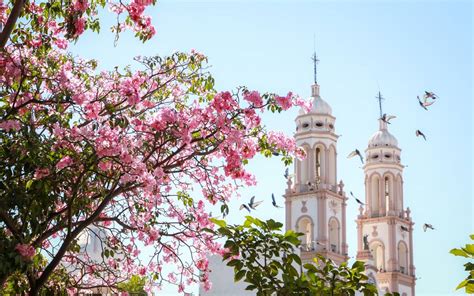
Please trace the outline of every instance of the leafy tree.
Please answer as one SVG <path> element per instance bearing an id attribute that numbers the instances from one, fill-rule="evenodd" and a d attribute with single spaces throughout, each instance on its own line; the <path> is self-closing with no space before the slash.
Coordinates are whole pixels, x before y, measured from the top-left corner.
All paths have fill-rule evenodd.
<path id="1" fill-rule="evenodd" d="M 474 262 L 467 262 L 464 266 L 466 271 L 468 272 L 468 276 L 456 287 L 456 290 L 464 288 L 466 293 L 470 294 L 474 294 Z M 474 258 L 474 244 L 466 244 L 465 246 L 458 249 L 456 247 L 449 252 L 454 255 L 464 257 L 473 260 Z M 471 240 L 474 240 L 474 234 L 470 235 Z"/>
<path id="2" fill-rule="evenodd" d="M 357 261 L 350 267 L 346 262 L 337 267 L 331 260 L 319 256 L 314 258 L 314 262 L 304 264 L 296 252 L 300 242 L 299 237 L 302 233 L 296 233 L 290 230 L 281 234 L 282 224 L 271 219 L 264 221 L 247 216 L 243 225 L 228 225 L 222 220 L 213 220 L 219 227 L 216 231 L 226 239 L 224 246 L 227 250 L 222 259 L 229 265 L 234 268 L 235 281 L 242 280 L 248 284 L 246 289 L 256 291 L 258 295 L 355 295 L 356 290 L 366 295 L 377 295 L 376 286 L 367 282 L 368 277 L 363 273 L 365 269 L 363 262 Z"/>
<path id="3" fill-rule="evenodd" d="M 104 0 L 41 1 L 11 0 L 0 3 L 0 22 L 4 27 L 0 36 L 0 288 L 10 284 L 13 277 L 19 276 L 26 285 L 22 289 L 32 296 L 59 287 L 69 287 L 73 290 L 94 287 L 109 287 L 116 290 L 118 284 L 136 274 L 147 278 L 147 283 L 158 285 L 168 282 L 178 285 L 181 292 L 185 285 L 200 281 L 207 287 L 208 279 L 204 268 L 207 254 L 218 252 L 221 246 L 213 240 L 213 235 L 201 230 L 214 227 L 209 221 L 207 205 L 221 203 L 223 213 L 228 211 L 227 202 L 239 186 L 256 184 L 253 177 L 244 166 L 258 153 L 268 156 L 278 153 L 287 164 L 298 151 L 293 140 L 267 130 L 261 122 L 261 113 L 267 110 L 279 112 L 295 105 L 303 106 L 304 102 L 290 93 L 285 96 L 262 94 L 242 88 L 232 92 L 216 92 L 213 78 L 206 70 L 206 57 L 199 53 L 176 53 L 168 57 L 139 58 L 134 72 L 127 67 L 100 72 L 96 70 L 98 61 L 75 58 L 66 51 L 69 42 L 77 40 L 86 29 L 99 30 L 98 11 L 107 4 Z M 128 4 L 113 1 L 107 2 L 112 11 L 126 18 L 119 21 L 113 32 L 117 33 L 125 27 L 132 27 L 142 41 L 150 38 L 154 30 L 143 10 L 155 1 L 135 0 Z M 164 274 L 161 269 L 167 264 L 177 266 L 177 272 Z M 90 252 L 93 240 L 98 251 Z M 139 256 L 147 250 L 149 257 Z"/>

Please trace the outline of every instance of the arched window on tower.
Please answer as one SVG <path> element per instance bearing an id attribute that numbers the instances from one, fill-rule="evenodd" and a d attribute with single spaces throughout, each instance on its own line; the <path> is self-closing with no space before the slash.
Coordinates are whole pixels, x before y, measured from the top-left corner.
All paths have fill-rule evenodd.
<path id="1" fill-rule="evenodd" d="M 380 186 L 379 181 L 380 179 L 378 175 L 372 175 L 370 182 L 371 183 L 370 200 L 370 206 L 371 212 L 372 217 L 378 217 L 379 215 L 379 194 L 380 196 L 379 190 Z"/>
<path id="2" fill-rule="evenodd" d="M 400 272 L 404 274 L 408 274 L 408 252 L 406 244 L 402 241 L 401 240 L 398 246 L 398 259 L 400 268 Z"/>
<path id="3" fill-rule="evenodd" d="M 339 246 L 340 228 L 339 223 L 336 218 L 332 217 L 329 222 L 329 236 L 330 250 L 335 253 L 339 253 Z"/>
<path id="4" fill-rule="evenodd" d="M 385 268 L 384 247 L 382 243 L 377 241 L 373 242 L 370 246 L 370 250 L 376 267 L 379 272 L 381 271 L 384 272 Z"/>
<path id="5" fill-rule="evenodd" d="M 387 175 L 384 179 L 384 191 L 385 201 L 384 199 L 385 205 L 386 213 L 388 213 L 390 205 L 390 181 L 388 176 Z"/>
<path id="6" fill-rule="evenodd" d="M 311 219 L 307 217 L 303 217 L 298 220 L 297 225 L 297 232 L 300 232 L 304 234 L 301 238 L 301 244 L 302 250 L 309 251 L 312 245 L 313 237 L 313 227 Z"/>
<path id="7" fill-rule="evenodd" d="M 316 168 L 315 166 L 316 172 L 316 182 L 319 184 L 321 180 L 321 150 L 318 146 L 316 149 L 316 157 L 315 163 L 316 161 Z"/>

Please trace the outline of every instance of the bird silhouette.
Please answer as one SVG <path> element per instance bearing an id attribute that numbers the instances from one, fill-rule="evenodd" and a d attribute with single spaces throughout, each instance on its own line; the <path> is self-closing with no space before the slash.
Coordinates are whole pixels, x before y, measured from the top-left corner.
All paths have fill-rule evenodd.
<path id="1" fill-rule="evenodd" d="M 428 111 L 428 110 L 424 104 L 420 99 L 418 95 L 417 98 L 420 106 L 424 109 Z"/>
<path id="2" fill-rule="evenodd" d="M 255 210 L 257 206 L 261 204 L 264 201 L 255 201 L 255 196 L 252 196 L 249 203 L 247 204 L 242 204 L 240 205 L 239 210 L 245 209 L 249 212 L 251 212 L 251 210 Z"/>
<path id="3" fill-rule="evenodd" d="M 261 204 L 264 201 L 255 201 L 255 196 L 253 196 L 248 204 L 249 208 L 255 210 L 257 206 Z"/>
<path id="4" fill-rule="evenodd" d="M 430 98 L 434 100 L 438 98 L 438 96 L 433 92 L 425 91 L 424 98 Z"/>
<path id="5" fill-rule="evenodd" d="M 239 210 L 246 209 L 250 214 L 251 211 L 249 207 L 248 208 L 247 204 L 241 204 L 239 208 Z"/>
<path id="6" fill-rule="evenodd" d="M 287 168 L 285 169 L 284 178 L 288 180 L 289 176 L 289 168 Z"/>
<path id="7" fill-rule="evenodd" d="M 347 158 L 351 158 L 357 155 L 358 157 L 359 155 L 362 164 L 364 164 L 363 158 L 359 150 L 357 149 L 356 149 L 350 153 L 347 157 Z"/>
<path id="8" fill-rule="evenodd" d="M 402 225 L 400 227 L 402 231 L 404 231 L 408 232 L 409 231 L 408 228 Z"/>
<path id="9" fill-rule="evenodd" d="M 357 198 L 353 195 L 352 191 L 350 191 L 351 196 L 355 199 L 357 203 L 359 203 L 361 205 L 366 205 L 362 202 Z"/>
<path id="10" fill-rule="evenodd" d="M 396 118 L 396 116 L 392 115 L 388 115 L 384 113 L 382 117 L 381 116 L 381 120 L 388 124 L 392 124 L 389 121 Z"/>
<path id="11" fill-rule="evenodd" d="M 424 133 L 419 130 L 416 130 L 416 135 L 417 137 L 422 136 L 426 142 L 426 137 Z"/>
<path id="12" fill-rule="evenodd" d="M 435 228 L 430 224 L 424 223 L 423 228 L 423 229 L 425 233 L 427 229 L 435 230 Z"/>
<path id="13" fill-rule="evenodd" d="M 272 192 L 272 205 L 277 208 L 282 208 L 282 207 L 277 205 L 276 202 L 274 194 Z"/>

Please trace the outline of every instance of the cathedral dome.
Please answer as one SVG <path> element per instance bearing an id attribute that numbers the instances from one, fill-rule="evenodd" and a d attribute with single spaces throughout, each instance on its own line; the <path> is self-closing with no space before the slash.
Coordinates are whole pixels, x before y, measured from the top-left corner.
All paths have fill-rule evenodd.
<path id="1" fill-rule="evenodd" d="M 315 96 L 313 100 L 312 105 L 311 113 L 320 114 L 326 114 L 331 115 L 332 113 L 332 109 L 329 104 L 322 99 L 318 94 L 317 96 Z"/>
<path id="2" fill-rule="evenodd" d="M 387 130 L 387 125 L 384 121 L 380 120 L 380 127 L 379 131 L 375 132 L 371 137 L 369 140 L 368 145 L 369 148 L 384 146 L 391 146 L 396 147 L 398 146 L 398 142 L 396 138 Z"/>
<path id="3" fill-rule="evenodd" d="M 313 114 L 324 114 L 331 115 L 332 113 L 332 109 L 329 104 L 320 97 L 319 92 L 319 86 L 318 84 L 314 84 L 313 86 L 312 84 L 312 98 L 313 98 L 311 111 L 308 113 Z M 299 112 L 299 116 L 300 115 L 306 114 L 302 108 Z"/>

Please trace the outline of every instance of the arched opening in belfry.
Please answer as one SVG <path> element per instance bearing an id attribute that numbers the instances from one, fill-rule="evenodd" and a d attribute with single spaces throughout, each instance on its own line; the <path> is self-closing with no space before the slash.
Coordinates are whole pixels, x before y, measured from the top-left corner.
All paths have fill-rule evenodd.
<path id="1" fill-rule="evenodd" d="M 340 251 L 340 226 L 338 220 L 334 217 L 332 217 L 329 221 L 328 229 L 329 231 L 329 242 L 330 250 L 335 253 L 339 253 Z"/>
<path id="2" fill-rule="evenodd" d="M 321 167 L 322 163 L 321 148 L 319 147 L 317 147 L 316 150 L 315 160 L 315 164 L 316 182 L 319 183 L 321 179 Z"/>
<path id="3" fill-rule="evenodd" d="M 379 213 L 379 186 L 380 179 L 378 175 L 373 175 L 371 179 L 370 203 L 371 212 L 373 216 L 377 216 Z"/>
<path id="4" fill-rule="evenodd" d="M 384 246 L 380 241 L 376 241 L 370 244 L 370 250 L 373 257 L 374 263 L 378 271 L 385 271 L 385 267 Z"/>
<path id="5" fill-rule="evenodd" d="M 385 176 L 384 181 L 384 195 L 385 211 L 388 212 L 390 207 L 391 192 L 390 185 L 391 185 L 390 178 L 387 176 Z"/>
<path id="6" fill-rule="evenodd" d="M 301 242 L 304 248 L 305 247 L 311 247 L 311 246 L 313 239 L 313 227 L 311 219 L 307 217 L 304 217 L 300 218 L 297 224 L 297 232 L 300 232 L 304 234 L 301 238 Z"/>
<path id="7" fill-rule="evenodd" d="M 404 274 L 408 274 L 408 249 L 405 243 L 406 242 L 400 241 L 399 245 L 398 246 L 398 257 L 400 272 Z"/>

